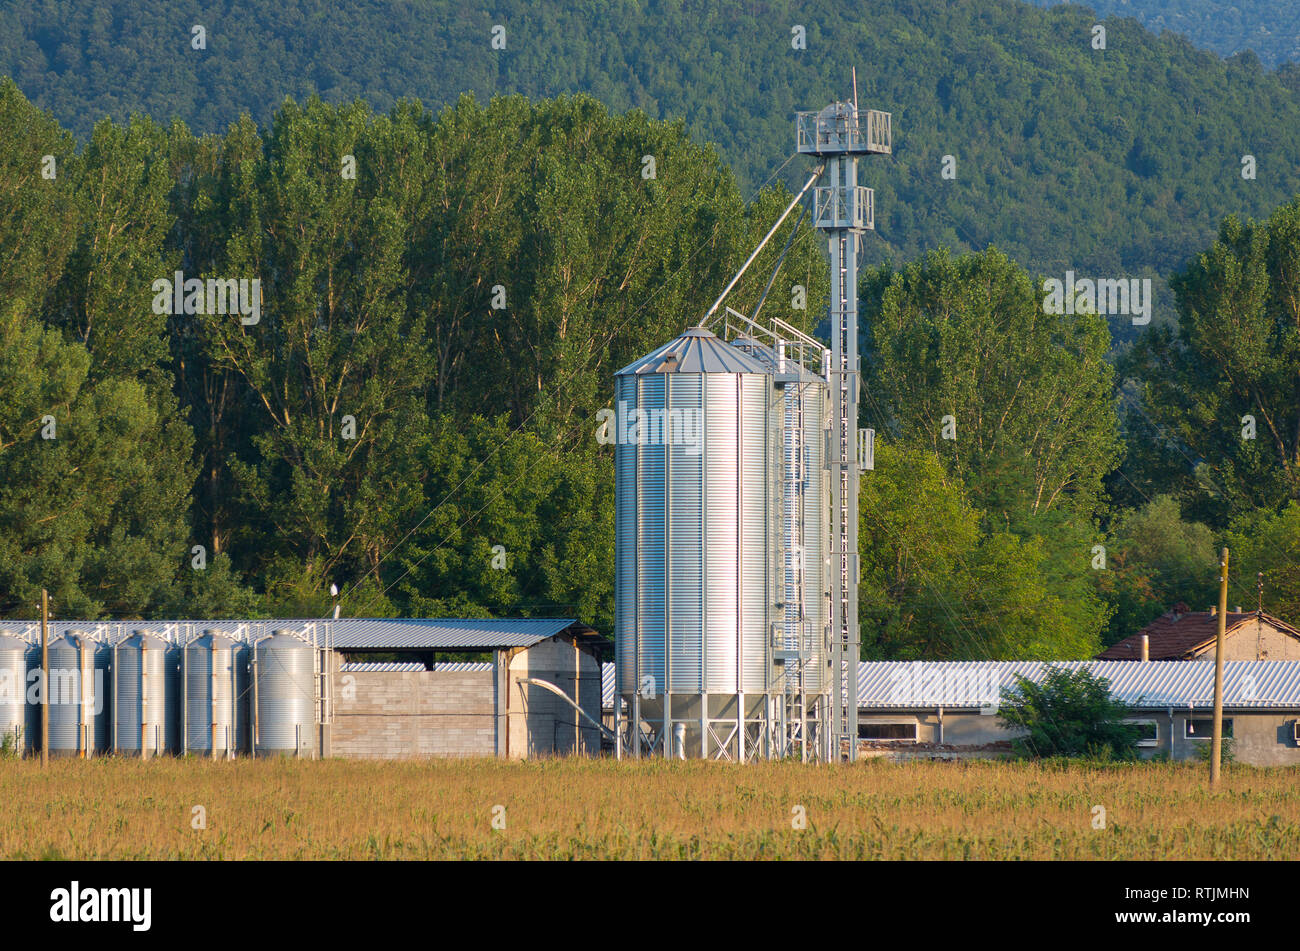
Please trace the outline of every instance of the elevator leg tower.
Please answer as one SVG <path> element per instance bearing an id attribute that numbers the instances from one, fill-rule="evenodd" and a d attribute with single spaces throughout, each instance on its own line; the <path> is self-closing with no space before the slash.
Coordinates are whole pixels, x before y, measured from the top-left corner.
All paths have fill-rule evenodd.
<path id="1" fill-rule="evenodd" d="M 826 463 L 831 471 L 831 561 L 827 578 L 830 600 L 828 639 L 831 689 L 831 721 L 825 735 L 827 759 L 857 759 L 857 669 L 860 652 L 858 613 L 858 479 L 868 461 L 868 433 L 858 429 L 859 382 L 857 269 L 861 236 L 874 226 L 873 190 L 858 185 L 858 156 L 892 152 L 891 114 L 873 110 L 859 111 L 856 101 L 835 103 L 819 111 L 796 114 L 797 151 L 815 156 L 826 164 L 822 184 L 814 190 L 813 225 L 827 234 L 830 263 L 830 297 L 829 310 L 831 349 L 829 375 L 831 414 Z"/>

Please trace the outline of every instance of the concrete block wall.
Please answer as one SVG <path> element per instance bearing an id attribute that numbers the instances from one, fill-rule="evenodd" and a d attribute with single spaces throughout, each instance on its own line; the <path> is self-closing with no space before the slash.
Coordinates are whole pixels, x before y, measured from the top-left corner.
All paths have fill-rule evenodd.
<path id="1" fill-rule="evenodd" d="M 494 682 L 493 671 L 417 671 L 336 673 L 334 677 L 335 714 L 332 729 L 332 755 L 365 758 L 405 758 L 439 756 L 492 756 L 496 747 Z"/>
<path id="2" fill-rule="evenodd" d="M 513 655 L 506 676 L 509 695 L 505 716 L 508 732 L 508 757 L 519 758 L 552 755 L 597 755 L 601 748 L 601 732 L 561 699 L 543 688 L 518 682 L 520 678 L 535 678 L 545 680 L 560 688 L 568 697 L 575 698 L 591 718 L 599 722 L 601 718 L 601 667 L 592 654 L 557 636 Z"/>

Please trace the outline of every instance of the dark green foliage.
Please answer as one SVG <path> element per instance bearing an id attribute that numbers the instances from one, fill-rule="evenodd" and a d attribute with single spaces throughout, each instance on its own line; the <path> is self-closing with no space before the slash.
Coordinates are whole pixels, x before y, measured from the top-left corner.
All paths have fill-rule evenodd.
<path id="1" fill-rule="evenodd" d="M 1028 730 L 1027 735 L 1013 742 L 1018 752 L 1029 757 L 1086 757 L 1124 760 L 1137 758 L 1135 743 L 1139 731 L 1123 722 L 1129 711 L 1125 705 L 1111 698 L 1108 681 L 1082 668 L 1072 672 L 1065 667 L 1049 667 L 1040 684 L 1019 676 L 1016 687 L 1004 689 L 998 716 L 1010 728 Z"/>
<path id="2" fill-rule="evenodd" d="M 1258 602 L 1258 583 L 1263 584 L 1263 605 L 1265 609 L 1294 624 L 1300 616 L 1300 501 L 1291 501 L 1279 514 L 1264 510 L 1249 513 L 1237 519 L 1226 537 L 1226 543 L 1230 549 L 1230 601 L 1252 610 Z"/>
<path id="3" fill-rule="evenodd" d="M 1187 510 L 1216 527 L 1260 507 L 1276 511 L 1289 501 L 1300 499 L 1300 291 L 1300 201 L 1299 197 L 1274 211 L 1265 222 L 1225 219 L 1217 241 L 1170 280 L 1177 296 L 1179 322 L 1176 328 L 1154 328 L 1141 339 L 1123 368 L 1143 386 L 1136 411 L 1167 438 L 1147 459 L 1159 471 L 1177 473 L 1172 489 Z M 1161 469 L 1161 457 L 1171 462 Z"/>
<path id="4" fill-rule="evenodd" d="M 862 575 L 859 604 L 864 659 L 1068 659 L 1088 656 L 1100 649 L 1099 631 L 1104 621 L 1104 606 L 1094 595 L 1081 605 L 1066 605 L 1068 595 L 1045 557 L 1046 542 L 1040 537 L 1022 538 L 997 526 L 968 501 L 960 480 L 947 475 L 939 458 L 922 448 L 900 449 L 884 444 L 877 446 L 876 469 L 862 478 L 860 503 Z"/>
<path id="5" fill-rule="evenodd" d="M 870 164 L 865 181 L 877 189 L 877 234 L 866 243 L 869 260 L 909 260 L 942 245 L 959 252 L 997 245 L 1035 273 L 1152 277 L 1167 275 L 1212 238 L 1214 223 L 1232 212 L 1261 215 L 1300 189 L 1300 104 L 1293 75 L 1267 72 L 1249 55 L 1226 62 L 1172 33 L 1157 36 L 1130 20 L 1111 20 L 1105 52 L 1089 46 L 1096 16 L 1076 5 L 1042 10 L 1011 0 L 913 0 L 847 5 L 826 0 L 777 0 L 759 5 L 689 2 L 539 4 L 514 0 L 475 10 L 444 0 L 413 4 L 391 0 L 338 4 L 309 0 L 233 0 L 219 9 L 154 0 L 125 0 L 89 5 L 66 0 L 31 0 L 0 11 L 0 70 L 84 138 L 97 116 L 122 120 L 135 109 L 165 122 L 175 115 L 200 132 L 219 133 L 246 111 L 265 127 L 287 96 L 341 103 L 362 97 L 383 113 L 407 95 L 441 109 L 469 91 L 481 99 L 517 93 L 536 98 L 587 92 L 617 113 L 638 107 L 654 119 L 683 119 L 698 141 L 716 142 L 746 193 L 767 180 L 793 148 L 792 113 L 849 95 L 849 67 L 857 65 L 860 100 L 895 114 L 895 158 Z M 1294 0 L 1255 15 L 1226 10 L 1209 21 L 1227 42 L 1267 21 L 1281 44 L 1295 31 Z M 1239 160 L 1247 152 L 1259 160 L 1259 180 L 1242 181 Z M 1157 282 L 1156 321 L 1172 319 L 1169 295 Z M 207 49 L 190 49 L 190 27 L 207 27 Z M 957 180 L 938 177 L 943 155 L 957 158 Z M 1112 330 L 1121 342 L 1135 333 L 1128 319 L 1115 318 Z M 492 25 L 506 26 L 506 50 L 490 48 Z M 807 50 L 791 49 L 791 27 L 806 28 Z M 791 185 L 803 167 L 799 162 L 782 173 Z"/>
<path id="6" fill-rule="evenodd" d="M 192 434 L 179 415 L 169 384 L 164 321 L 149 310 L 149 281 L 163 265 L 163 242 L 171 220 L 164 203 L 168 182 L 158 154 L 159 134 L 148 122 L 134 122 L 124 131 L 103 123 L 82 155 L 71 154 L 68 137 L 6 82 L 0 83 L 0 128 L 18 134 L 17 147 L 0 150 L 0 340 L 0 603 L 8 615 L 31 617 L 38 609 L 40 587 L 48 587 L 60 613 L 66 615 L 133 617 L 152 614 L 171 598 L 188 540 L 187 514 Z M 55 156 L 54 178 L 45 178 L 45 154 Z"/>
<path id="7" fill-rule="evenodd" d="M 937 251 L 897 272 L 887 266 L 869 273 L 862 289 L 865 320 L 870 329 L 864 361 L 864 418 L 888 439 L 938 458 L 947 472 L 943 490 L 962 500 L 965 513 L 933 542 L 950 550 L 948 567 L 935 564 L 943 598 L 914 623 L 911 650 L 925 646 L 923 656 L 980 657 L 1080 657 L 1096 651 L 1110 610 L 1099 594 L 1089 552 L 1104 537 L 1097 518 L 1107 509 L 1102 480 L 1121 457 L 1106 323 L 1096 315 L 1045 315 L 1040 296 L 1022 268 L 996 250 L 955 258 Z M 938 480 L 914 481 L 920 462 L 915 453 L 900 475 L 901 498 L 884 487 L 868 487 L 863 515 L 886 525 L 915 511 L 914 528 L 929 532 L 933 516 L 920 513 L 935 501 L 918 495 Z M 904 546 L 896 566 L 886 566 L 885 590 L 898 590 L 900 571 L 914 559 Z M 863 524 L 863 537 L 895 549 L 873 524 Z M 976 635 L 974 644 L 952 639 L 968 624 Z M 890 554 L 871 551 L 863 556 L 867 565 Z"/>
<path id="8" fill-rule="evenodd" d="M 1106 568 L 1098 573 L 1100 590 L 1116 607 L 1105 640 L 1108 645 L 1133 634 L 1182 600 L 1198 611 L 1217 601 L 1217 551 L 1214 533 L 1204 524 L 1183 520 L 1177 501 L 1169 496 L 1159 496 L 1141 508 L 1122 511 L 1117 515 L 1107 547 Z"/>
<path id="9" fill-rule="evenodd" d="M 697 4 L 538 9 L 511 3 L 488 15 L 392 5 L 233 7 L 208 25 L 209 50 L 188 51 L 188 26 L 206 15 L 140 3 L 92 13 L 56 0 L 0 11 L 0 58 L 36 100 L 68 116 L 113 118 L 76 126 L 83 147 L 6 81 L 0 89 L 0 610 L 30 616 L 44 584 L 63 615 L 328 615 L 336 581 L 346 614 L 570 615 L 612 630 L 612 454 L 593 437 L 615 370 L 696 321 L 785 204 L 809 163 L 796 160 L 759 191 L 791 149 L 791 112 L 844 94 L 848 64 L 858 62 L 862 102 L 895 112 L 895 157 L 865 165 L 879 211 L 862 288 L 864 422 L 882 433 L 878 469 L 862 479 L 863 652 L 869 657 L 1082 658 L 1181 600 L 1203 603 L 1220 531 L 1240 555 L 1233 602 L 1250 602 L 1255 570 L 1266 574 L 1266 605 L 1300 613 L 1297 465 L 1299 204 L 1279 208 L 1265 224 L 1226 218 L 1217 244 L 1190 263 L 1228 211 L 1260 215 L 1300 188 L 1300 82 L 1115 23 L 1104 56 L 1088 49 L 1088 14 L 1007 4 L 918 0 L 849 10 L 824 3 L 752 11 Z M 1040 276 L 1161 276 L 1181 267 L 1172 295 L 1157 283 L 1156 325 L 1134 345 L 1128 320 L 1043 314 Z M 253 327 L 224 314 L 156 315 L 150 282 L 180 269 L 189 277 L 260 278 L 262 321 Z M 807 229 L 794 243 L 765 310 L 810 331 L 827 307 L 824 249 Z M 751 310 L 793 225 L 787 222 L 728 301 Z M 1260 160 L 1260 179 L 1244 183 L 1237 161 L 1248 150 Z M 509 49 L 487 50 L 491 23 L 508 23 Z M 809 53 L 789 49 L 789 24 L 808 27 Z M 1260 438 L 1243 444 L 1237 420 L 1250 412 Z M 959 158 L 955 183 L 937 177 L 946 153 Z M 807 310 L 791 310 L 790 285 L 807 287 Z M 44 415 L 58 418 L 58 441 L 38 437 Z M 1124 358 L 1119 380 L 1108 362 L 1114 333 Z M 208 549 L 205 571 L 189 568 L 193 544 Z M 296 40 L 281 48 L 251 39 L 281 33 Z M 952 414 L 959 438 L 943 440 L 941 418 Z M 1094 546 L 1106 544 L 1110 564 L 1094 570 Z M 44 155 L 56 157 L 57 179 L 40 176 Z M 510 93 L 591 92 L 537 100 Z M 406 94 L 448 107 L 435 115 Z"/>
<path id="10" fill-rule="evenodd" d="M 1170 31 L 1184 35 L 1194 43 L 1226 57 L 1249 50 L 1268 66 L 1276 66 L 1283 61 L 1300 59 L 1300 0 L 1271 0 L 1255 3 L 1230 0 L 1088 0 L 1077 5 L 1089 8 L 1106 17 L 1133 17 L 1154 32 Z M 1055 6 L 1074 0 L 1027 0 L 1039 6 Z"/>
<path id="11" fill-rule="evenodd" d="M 339 583 L 346 614 L 571 614 L 608 631 L 612 625 L 612 452 L 597 443 L 595 413 L 609 401 L 612 375 L 620 366 L 695 322 L 790 197 L 779 183 L 744 201 L 728 168 L 676 124 L 654 122 L 638 111 L 616 116 L 587 96 L 533 103 L 515 95 L 481 105 L 467 96 L 437 118 L 413 102 L 376 116 L 366 104 L 285 103 L 265 134 L 245 117 L 221 136 L 196 138 L 180 123 L 163 130 L 146 118 L 100 123 L 83 152 L 6 82 L 0 95 L 6 125 L 25 134 L 25 148 L 4 152 L 0 285 L 8 295 L 0 336 L 0 584 L 7 613 L 31 613 L 39 586 L 48 586 L 62 615 L 324 615 L 333 608 L 328 585 Z M 158 314 L 152 284 L 178 270 L 187 278 L 260 280 L 260 322 L 246 325 L 233 313 Z M 766 310 L 808 330 L 825 305 L 827 279 L 819 248 L 805 233 L 791 250 Z M 788 221 L 729 301 L 751 309 L 794 222 Z M 791 311 L 789 286 L 805 285 L 807 309 Z M 59 440 L 40 440 L 41 419 L 56 416 Z M 45 153 L 62 163 L 54 181 L 39 176 Z M 191 568 L 192 545 L 206 548 L 206 568 Z M 656 176 L 641 175 L 645 155 L 656 157 Z"/>

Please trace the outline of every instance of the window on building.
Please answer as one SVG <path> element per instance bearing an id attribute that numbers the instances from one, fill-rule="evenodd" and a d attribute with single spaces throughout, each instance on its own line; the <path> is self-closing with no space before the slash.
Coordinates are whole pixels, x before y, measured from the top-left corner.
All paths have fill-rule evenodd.
<path id="1" fill-rule="evenodd" d="M 860 721 L 858 725 L 858 739 L 871 740 L 902 741 L 917 741 L 918 724 L 914 721 L 908 722 L 886 722 Z"/>
<path id="2" fill-rule="evenodd" d="M 1155 720 L 1135 720 L 1128 723 L 1140 731 L 1135 742 L 1136 747 L 1154 747 L 1158 745 L 1158 728 Z"/>
<path id="3" fill-rule="evenodd" d="M 1213 718 L 1188 718 L 1185 722 L 1185 739 L 1196 739 L 1211 740 L 1213 735 Z M 1230 739 L 1233 735 L 1233 718 L 1224 717 L 1223 722 L 1223 736 Z"/>

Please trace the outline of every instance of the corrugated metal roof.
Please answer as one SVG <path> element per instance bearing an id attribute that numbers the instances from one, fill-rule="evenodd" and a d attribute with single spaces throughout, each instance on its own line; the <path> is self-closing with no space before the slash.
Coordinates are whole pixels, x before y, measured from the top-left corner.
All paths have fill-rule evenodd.
<path id="1" fill-rule="evenodd" d="M 441 650 L 483 650 L 508 647 L 528 647 L 562 632 L 576 623 L 574 619 L 343 619 L 334 623 L 333 644 L 337 650 L 387 650 L 410 649 Z"/>
<path id="2" fill-rule="evenodd" d="M 669 373 L 769 373 L 768 368 L 748 354 L 725 343 L 710 331 L 696 326 L 618 371 L 615 376 Z"/>
<path id="3" fill-rule="evenodd" d="M 317 619 L 225 620 L 171 620 L 107 622 L 60 620 L 50 622 L 51 639 L 62 636 L 64 632 L 76 630 L 108 642 L 115 642 L 140 631 L 169 640 L 189 640 L 210 630 L 237 640 L 259 639 L 279 630 L 285 630 L 325 644 L 327 626 L 336 650 L 425 650 L 474 651 L 513 647 L 529 647 L 576 624 L 574 619 L 369 619 L 346 618 L 335 621 Z M 31 627 L 12 624 L 14 631 L 24 632 Z"/>
<path id="4" fill-rule="evenodd" d="M 1063 667 L 1073 671 L 1083 667 L 1108 681 L 1113 697 L 1132 707 L 1147 709 L 1178 707 L 1210 708 L 1213 704 L 1214 664 L 1202 661 L 1083 661 L 1061 662 L 1022 661 L 926 662 L 860 662 L 858 669 L 858 699 L 860 709 L 900 709 L 926 707 L 972 708 L 993 705 L 1003 688 L 1015 687 L 1017 673 L 1038 683 L 1049 666 Z M 1236 709 L 1300 709 L 1300 661 L 1225 661 L 1224 706 Z M 614 664 L 607 663 L 602 666 L 602 707 L 612 711 L 614 694 Z"/>
<path id="5" fill-rule="evenodd" d="M 413 672 L 426 672 L 426 666 L 420 662 L 354 662 L 342 664 L 339 670 L 343 673 L 380 672 L 384 673 Z M 455 662 L 443 663 L 439 662 L 434 665 L 434 672 L 468 672 L 491 671 L 494 665 L 489 662 Z"/>
<path id="6" fill-rule="evenodd" d="M 1049 667 L 1058 666 L 1074 671 L 1084 668 L 1109 682 L 1112 697 L 1132 707 L 1148 708 L 1213 706 L 1214 664 L 1201 661 L 1155 661 L 1146 663 L 1126 661 L 1086 661 L 1058 662 L 1019 661 L 1008 662 L 878 662 L 859 664 L 858 706 L 870 708 L 896 708 L 933 706 L 972 707 L 991 705 L 1005 688 L 1014 688 L 1017 674 L 1039 683 Z M 1226 661 L 1223 698 L 1226 706 L 1237 708 L 1300 707 L 1300 661 Z"/>

